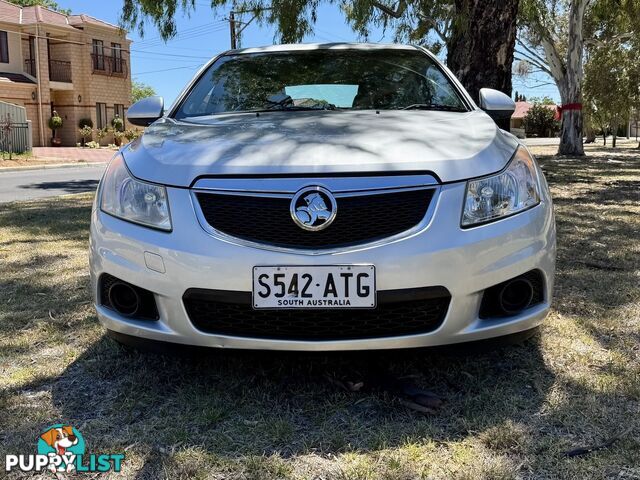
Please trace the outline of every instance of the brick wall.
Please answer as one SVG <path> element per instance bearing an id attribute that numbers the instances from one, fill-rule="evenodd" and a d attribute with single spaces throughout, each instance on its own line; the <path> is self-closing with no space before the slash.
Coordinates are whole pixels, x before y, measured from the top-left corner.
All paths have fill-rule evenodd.
<path id="1" fill-rule="evenodd" d="M 51 101 L 54 108 L 63 119 L 63 127 L 57 133 L 64 145 L 73 146 L 80 141 L 78 123 L 81 118 L 91 118 L 97 128 L 96 103 L 103 103 L 107 104 L 107 126 L 110 126 L 115 113 L 114 104 L 124 105 L 125 113 L 131 102 L 131 73 L 129 50 L 130 42 L 122 35 L 119 29 L 85 23 L 82 30 L 63 29 L 44 25 L 40 26 L 40 36 L 49 36 L 51 60 L 71 61 L 71 77 L 72 83 L 50 82 L 47 38 L 36 39 L 39 49 L 39 67 L 41 91 L 41 106 L 44 128 L 41 138 L 37 96 L 37 85 L 0 86 L 0 99 L 26 107 L 28 119 L 32 121 L 34 146 L 49 145 L 52 133 L 48 126 L 48 122 L 51 115 Z M 102 75 L 93 72 L 91 55 L 93 38 L 102 40 L 105 47 L 104 54 L 111 58 L 111 43 L 119 43 L 122 47 L 122 57 L 126 64 L 125 75 L 121 77 Z M 23 59 L 29 58 L 29 44 L 26 35 L 19 45 Z M 25 26 L 20 29 L 25 33 L 35 34 L 35 26 Z M 113 136 L 109 135 L 101 143 L 106 144 L 113 143 Z M 53 38 L 64 40 L 77 43 L 62 42 Z M 37 100 L 31 99 L 35 91 Z"/>

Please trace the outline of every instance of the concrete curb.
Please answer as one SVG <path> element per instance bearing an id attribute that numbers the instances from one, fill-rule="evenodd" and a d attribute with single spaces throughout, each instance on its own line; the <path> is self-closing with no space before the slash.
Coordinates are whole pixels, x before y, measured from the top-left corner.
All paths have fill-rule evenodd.
<path id="1" fill-rule="evenodd" d="M 106 166 L 108 162 L 79 162 L 75 163 L 46 164 L 28 166 L 6 167 L 0 167 L 0 175 L 3 173 L 16 172 L 36 170 L 55 169 L 63 168 L 86 167 Z"/>

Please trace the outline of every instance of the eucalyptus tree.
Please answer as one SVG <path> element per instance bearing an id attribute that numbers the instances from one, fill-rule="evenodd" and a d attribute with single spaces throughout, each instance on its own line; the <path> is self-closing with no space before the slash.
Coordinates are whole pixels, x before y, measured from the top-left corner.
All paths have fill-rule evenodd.
<path id="1" fill-rule="evenodd" d="M 516 24 L 519 0 L 264 0 L 243 0 L 231 3 L 225 0 L 211 0 L 211 9 L 218 14 L 227 13 L 230 9 L 252 12 L 260 23 L 276 26 L 276 40 L 286 42 L 297 42 L 313 32 L 321 4 L 334 4 L 340 8 L 347 22 L 361 38 L 367 39 L 372 27 L 381 27 L 393 33 L 395 40 L 425 45 L 438 52 L 446 48 L 447 64 L 475 99 L 481 87 L 495 88 L 511 95 L 512 64 L 516 33 Z M 189 14 L 202 7 L 202 1 L 188 0 L 125 0 L 120 23 L 127 28 L 136 28 L 143 34 L 145 21 L 151 21 L 163 39 L 167 40 L 178 34 L 175 19 L 177 12 Z"/>
<path id="2" fill-rule="evenodd" d="M 613 137 L 611 146 L 616 147 L 616 138 L 619 127 L 629 120 L 631 113 L 633 87 L 631 75 L 636 56 L 622 45 L 615 48 L 604 46 L 599 46 L 591 48 L 585 67 L 584 96 L 588 114 L 601 130 L 606 144 L 606 135 L 609 130 Z"/>
<path id="3" fill-rule="evenodd" d="M 582 110 L 585 51 L 585 46 L 591 45 L 614 44 L 619 41 L 636 37 L 640 31 L 640 0 L 521 0 L 519 31 L 516 58 L 550 75 L 554 80 L 559 90 L 562 104 L 562 119 L 561 138 L 558 153 L 564 155 L 583 155 L 583 114 Z"/>

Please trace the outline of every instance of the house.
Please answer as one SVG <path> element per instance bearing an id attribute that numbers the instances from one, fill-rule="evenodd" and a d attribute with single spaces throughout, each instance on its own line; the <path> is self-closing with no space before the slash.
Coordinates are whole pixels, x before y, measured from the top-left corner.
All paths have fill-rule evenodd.
<path id="1" fill-rule="evenodd" d="M 124 119 L 126 111 L 131 101 L 131 86 L 129 54 L 131 41 L 126 38 L 126 33 L 118 27 L 87 15 L 65 15 L 40 6 L 22 7 L 0 0 L 0 100 L 25 107 L 32 126 L 33 146 L 49 146 L 52 133 L 47 124 L 55 109 L 63 120 L 63 127 L 57 131 L 63 145 L 72 146 L 81 140 L 77 127 L 80 119 L 91 118 L 95 129 L 110 126 L 115 114 Z M 112 137 L 103 139 L 105 144 L 113 141 Z"/>

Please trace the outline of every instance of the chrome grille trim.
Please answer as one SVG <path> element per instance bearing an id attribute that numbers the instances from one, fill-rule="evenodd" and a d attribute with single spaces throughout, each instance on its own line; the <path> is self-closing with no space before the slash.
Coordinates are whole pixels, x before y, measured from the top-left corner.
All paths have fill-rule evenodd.
<path id="1" fill-rule="evenodd" d="M 391 189 L 398 189 L 435 186 L 439 184 L 436 178 L 430 174 L 406 175 L 335 177 L 326 176 L 314 177 L 311 173 L 308 177 L 256 178 L 243 178 L 239 177 L 227 178 L 203 178 L 196 181 L 191 188 L 197 190 L 221 192 L 227 191 L 239 194 L 241 192 L 294 194 L 305 186 L 316 185 L 326 188 L 336 195 L 341 193 L 359 191 L 373 191 Z"/>

